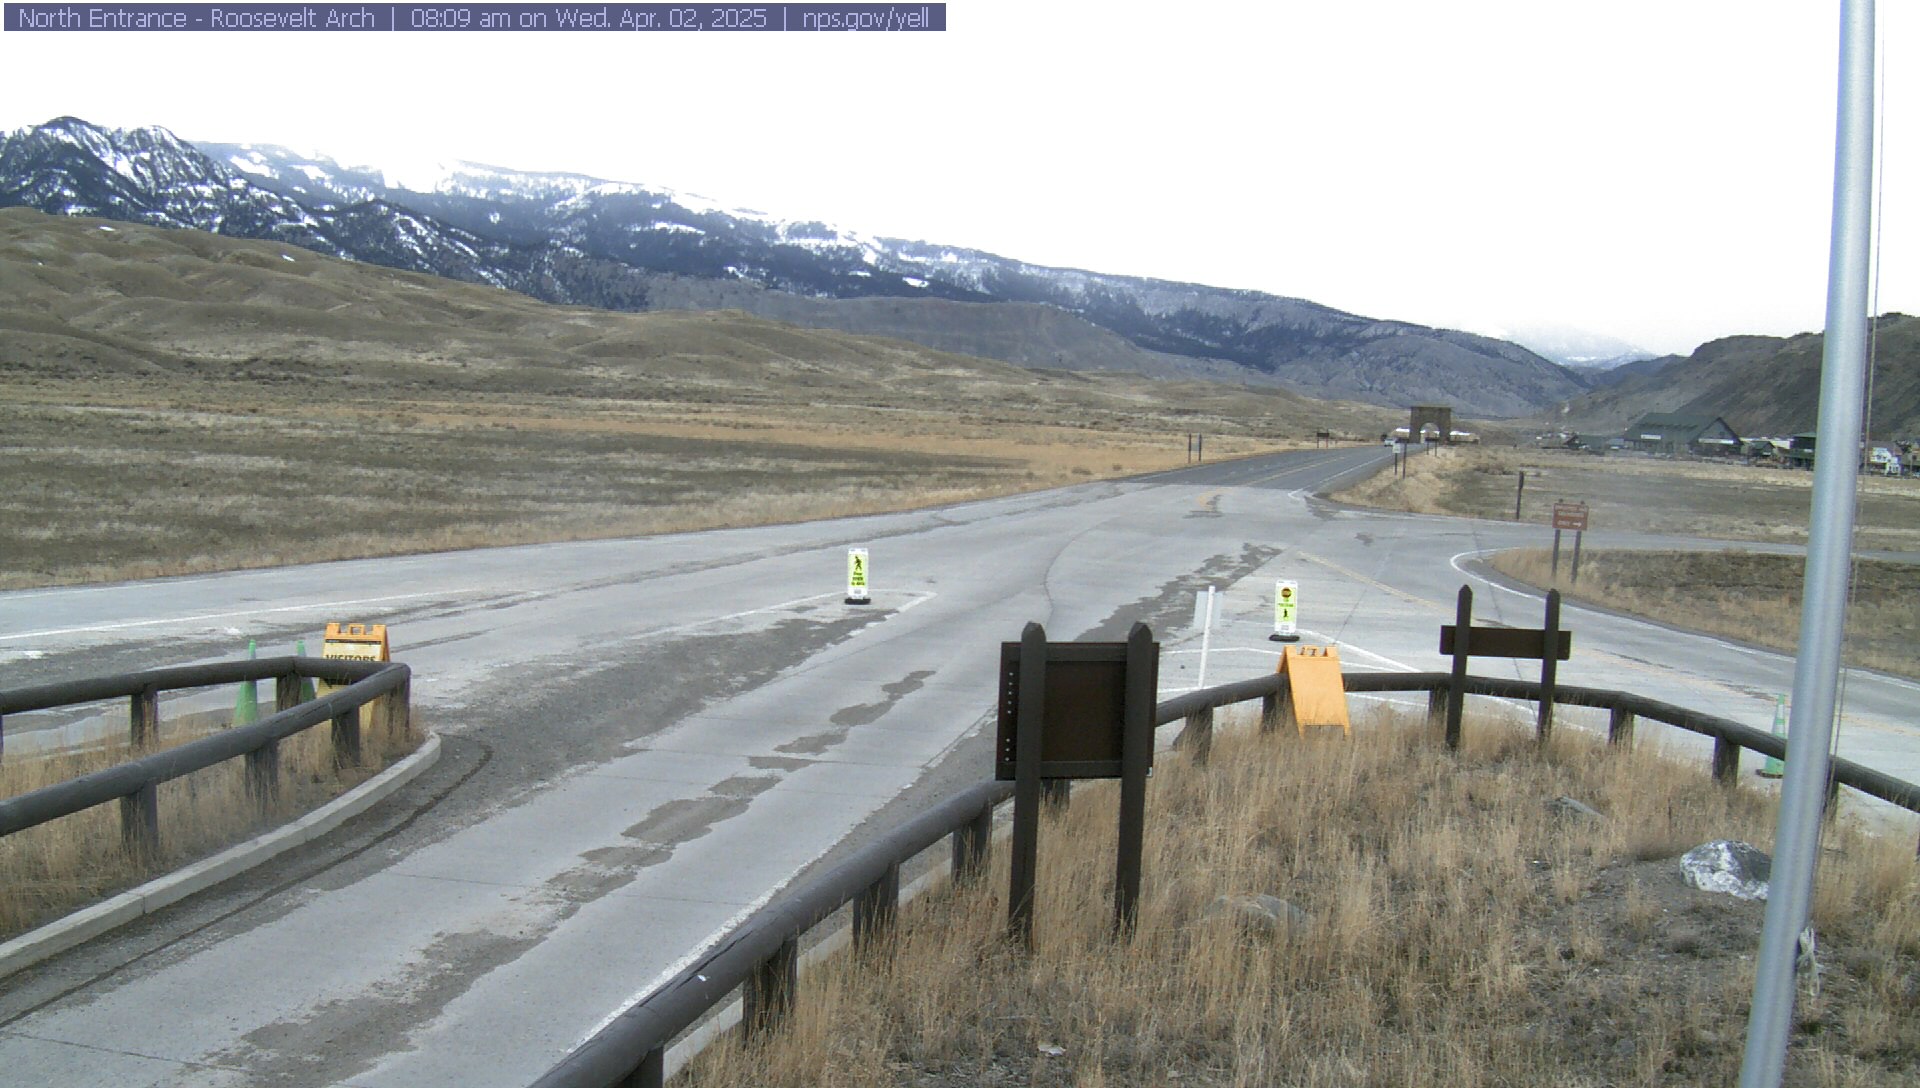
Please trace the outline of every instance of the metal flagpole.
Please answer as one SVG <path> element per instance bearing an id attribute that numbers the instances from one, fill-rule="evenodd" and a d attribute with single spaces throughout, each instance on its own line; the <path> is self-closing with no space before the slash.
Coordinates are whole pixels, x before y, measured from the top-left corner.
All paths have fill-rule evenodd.
<path id="1" fill-rule="evenodd" d="M 1798 938 L 1808 917 L 1829 762 L 1852 539 L 1867 352 L 1873 145 L 1874 6 L 1871 0 L 1842 0 L 1838 113 L 1829 282 L 1813 498 L 1785 772 L 1772 873 L 1739 1088 L 1776 1088 L 1781 1082 L 1791 1026 Z"/>

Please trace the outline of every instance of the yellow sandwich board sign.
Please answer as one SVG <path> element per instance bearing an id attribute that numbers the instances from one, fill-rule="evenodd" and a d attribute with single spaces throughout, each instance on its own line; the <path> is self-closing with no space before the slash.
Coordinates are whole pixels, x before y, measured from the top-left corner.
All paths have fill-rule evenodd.
<path id="1" fill-rule="evenodd" d="M 861 604 L 870 602 L 870 559 L 868 550 L 863 547 L 848 550 L 847 571 L 847 589 L 846 604 Z"/>
<path id="2" fill-rule="evenodd" d="M 384 661 L 391 660 L 386 625 L 346 624 L 330 622 L 325 629 L 322 658 Z"/>
<path id="3" fill-rule="evenodd" d="M 323 635 L 322 658 L 379 661 L 391 660 L 386 625 L 329 622 Z M 360 707 L 359 720 L 363 727 L 371 727 L 373 707 L 369 704 Z M 316 686 L 318 695 L 325 695 L 345 685 L 322 680 Z"/>
<path id="4" fill-rule="evenodd" d="M 1286 676 L 1285 702 L 1301 735 L 1311 726 L 1340 727 L 1345 735 L 1350 735 L 1350 722 L 1341 667 L 1336 647 L 1290 646 L 1285 649 L 1277 671 Z"/>

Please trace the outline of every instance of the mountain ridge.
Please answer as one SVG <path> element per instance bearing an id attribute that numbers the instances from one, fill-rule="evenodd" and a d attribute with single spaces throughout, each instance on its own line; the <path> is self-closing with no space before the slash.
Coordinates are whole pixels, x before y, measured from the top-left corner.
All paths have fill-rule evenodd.
<path id="1" fill-rule="evenodd" d="M 1767 436 L 1780 437 L 1816 429 L 1825 334 L 1809 332 L 1788 337 L 1742 334 L 1709 341 L 1687 356 L 1667 356 L 1630 364 L 1614 370 L 1610 384 L 1571 400 L 1544 418 L 1555 428 L 1595 434 L 1618 433 L 1649 412 L 1665 412 L 1723 417 L 1742 437 Z M 1891 312 L 1875 319 L 1869 436 L 1886 439 L 1920 437 L 1920 318 Z"/>
<path id="2" fill-rule="evenodd" d="M 876 332 L 1007 361 L 1066 369 L 1108 369 L 1288 387 L 1318 395 L 1388 404 L 1447 403 L 1463 415 L 1522 416 L 1585 391 L 1588 380 L 1520 346 L 1475 334 L 1348 314 L 1310 301 L 1238 290 L 1035 265 L 963 247 L 868 237 L 813 221 L 782 221 L 662 189 L 567 174 L 537 174 L 463 163 L 426 193 L 400 188 L 386 174 L 266 145 L 187 143 L 161 129 L 111 130 L 64 118 L 0 137 L 0 203 L 278 241 L 335 256 L 515 290 L 544 301 L 628 311 L 719 306 L 822 328 Z M 1008 310 L 1008 305 L 1050 308 L 1058 314 Z"/>

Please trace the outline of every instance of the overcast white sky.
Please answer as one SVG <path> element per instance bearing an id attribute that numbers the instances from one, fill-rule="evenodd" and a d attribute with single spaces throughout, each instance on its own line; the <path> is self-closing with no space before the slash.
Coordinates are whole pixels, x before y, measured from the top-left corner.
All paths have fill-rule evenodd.
<path id="1" fill-rule="evenodd" d="M 661 185 L 784 216 L 819 218 L 862 232 L 978 247 L 1028 261 L 1264 290 L 1370 315 L 1493 332 L 1528 324 L 1560 324 L 1616 336 L 1654 351 L 1684 351 L 1721 334 L 1814 331 L 1824 323 L 1838 41 L 1838 4 L 1791 0 L 1310 0 L 1160 3 L 951 0 L 945 34 L 0 34 L 0 129 L 71 114 L 105 125 L 162 125 L 189 139 L 279 143 L 375 166 L 454 158 Z M 1920 311 L 1920 11 L 1899 2 L 1879 4 L 1886 93 L 1881 310 Z"/>

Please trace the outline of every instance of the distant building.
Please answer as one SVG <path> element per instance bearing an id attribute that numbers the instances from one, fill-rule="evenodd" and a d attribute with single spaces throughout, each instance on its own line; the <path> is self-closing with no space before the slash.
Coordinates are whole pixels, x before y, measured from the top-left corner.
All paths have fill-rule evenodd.
<path id="1" fill-rule="evenodd" d="M 1624 432 L 1623 437 L 1628 448 L 1652 454 L 1676 455 L 1686 453 L 1702 456 L 1739 456 L 1743 450 L 1743 443 L 1735 431 L 1721 417 L 1667 413 L 1653 413 L 1643 417 Z"/>
<path id="2" fill-rule="evenodd" d="M 1786 462 L 1791 466 L 1812 469 L 1815 460 L 1816 432 L 1806 432 L 1793 435 L 1785 455 Z"/>

